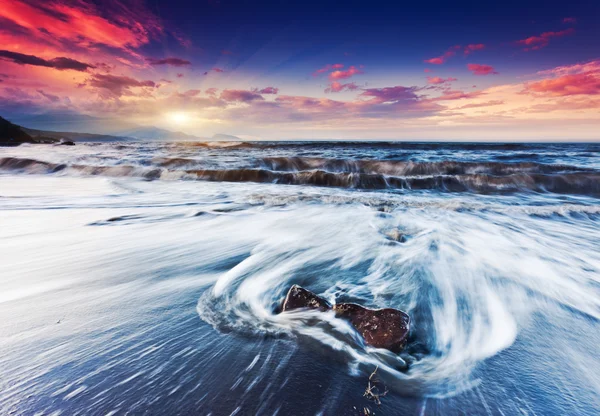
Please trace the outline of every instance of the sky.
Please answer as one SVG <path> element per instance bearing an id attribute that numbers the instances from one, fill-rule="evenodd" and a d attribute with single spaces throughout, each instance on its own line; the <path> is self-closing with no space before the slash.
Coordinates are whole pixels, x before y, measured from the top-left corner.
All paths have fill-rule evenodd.
<path id="1" fill-rule="evenodd" d="M 132 126 L 151 126 L 206 137 L 220 132 L 248 139 L 384 139 L 411 140 L 510 141 L 516 140 L 559 141 L 600 140 L 600 0 L 441 1 L 407 2 L 328 1 L 156 0 L 0 0 L 0 116 L 13 120 L 39 120 L 36 126 L 66 131 L 85 129 L 89 132 L 114 133 Z"/>

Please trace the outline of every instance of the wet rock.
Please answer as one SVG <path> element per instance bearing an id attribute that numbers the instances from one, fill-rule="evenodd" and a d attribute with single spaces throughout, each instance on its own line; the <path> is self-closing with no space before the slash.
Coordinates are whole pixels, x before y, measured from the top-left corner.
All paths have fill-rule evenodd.
<path id="1" fill-rule="evenodd" d="M 316 309 L 324 312 L 332 309 L 338 317 L 348 320 L 352 325 L 362 336 L 367 344 L 377 348 L 382 348 L 398 353 L 406 346 L 410 325 L 410 319 L 407 314 L 399 310 L 390 308 L 380 309 L 369 309 L 353 303 L 343 303 L 332 306 L 329 302 L 313 293 L 297 285 L 293 285 L 289 290 L 281 308 L 282 312 L 298 309 Z"/>
<path id="2" fill-rule="evenodd" d="M 385 232 L 386 237 L 391 240 L 396 242 L 400 242 L 401 243 L 406 242 L 406 235 L 399 230 L 399 229 L 395 228 Z"/>
<path id="3" fill-rule="evenodd" d="M 399 310 L 390 308 L 380 309 L 369 309 L 356 304 L 348 303 L 336 304 L 333 309 L 338 316 L 348 320 L 353 326 L 362 336 L 367 344 L 379 348 L 383 348 L 398 353 L 405 347 L 408 337 L 410 322 L 409 316 L 405 313 Z"/>
<path id="4" fill-rule="evenodd" d="M 302 308 L 313 309 L 317 309 L 321 311 L 326 311 L 331 309 L 332 307 L 326 300 L 303 288 L 297 285 L 293 285 L 289 290 L 283 303 L 281 309 L 283 312 Z"/>
<path id="5" fill-rule="evenodd" d="M 76 144 L 73 141 L 69 140 L 61 140 L 59 143 L 60 145 L 73 146 Z"/>

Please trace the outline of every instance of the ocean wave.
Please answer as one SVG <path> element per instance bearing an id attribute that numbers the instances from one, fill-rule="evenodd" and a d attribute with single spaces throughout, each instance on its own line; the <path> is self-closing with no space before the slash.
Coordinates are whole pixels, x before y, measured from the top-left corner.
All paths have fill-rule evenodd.
<path id="1" fill-rule="evenodd" d="M 260 160 L 259 165 L 270 170 L 279 171 L 291 171 L 322 170 L 330 172 L 341 172 L 375 174 L 394 176 L 452 175 L 477 174 L 504 175 L 519 173 L 550 173 L 576 171 L 582 171 L 582 168 L 566 165 L 553 165 L 530 162 L 511 163 L 491 162 L 462 162 L 456 161 L 422 162 L 386 160 L 364 160 L 294 157 L 268 157 Z"/>
<path id="2" fill-rule="evenodd" d="M 483 194 L 497 194 L 532 191 L 596 196 L 600 194 L 600 173 L 594 171 L 576 170 L 569 166 L 528 163 L 518 163 L 512 164 L 447 162 L 429 163 L 362 161 L 360 169 L 353 171 L 351 162 L 326 159 L 325 163 L 342 164 L 346 171 L 334 172 L 319 169 L 303 170 L 291 170 L 294 164 L 303 169 L 319 166 L 323 159 L 285 158 L 285 165 L 290 171 L 283 170 L 273 162 L 272 169 L 239 168 L 225 169 L 174 169 L 196 163 L 190 159 L 181 158 L 158 161 L 158 165 L 145 166 L 125 165 L 99 166 L 76 164 L 69 165 L 52 163 L 33 159 L 8 157 L 0 159 L 0 170 L 33 174 L 54 173 L 119 177 L 138 177 L 150 180 L 173 180 L 178 179 L 232 182 L 247 182 L 344 188 L 370 190 L 399 190 L 403 191 L 432 190 L 443 192 L 469 192 Z"/>

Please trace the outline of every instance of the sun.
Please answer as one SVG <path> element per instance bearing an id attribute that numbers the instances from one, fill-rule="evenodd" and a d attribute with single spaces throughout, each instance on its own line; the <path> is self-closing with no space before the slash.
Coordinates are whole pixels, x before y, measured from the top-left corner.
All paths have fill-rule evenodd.
<path id="1" fill-rule="evenodd" d="M 191 120 L 191 116 L 188 113 L 184 112 L 171 112 L 167 114 L 166 115 L 166 116 L 169 122 L 176 125 L 181 126 L 188 124 Z"/>

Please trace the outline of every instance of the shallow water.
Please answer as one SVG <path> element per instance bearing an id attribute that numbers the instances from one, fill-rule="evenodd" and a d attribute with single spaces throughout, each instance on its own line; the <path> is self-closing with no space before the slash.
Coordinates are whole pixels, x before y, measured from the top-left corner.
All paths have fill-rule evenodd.
<path id="1" fill-rule="evenodd" d="M 190 414 L 357 415 L 367 406 L 380 415 L 415 414 L 597 414 L 600 410 L 600 252 L 599 145 L 490 145 L 271 143 L 257 145 L 225 144 L 90 143 L 73 146 L 24 146 L 0 149 L 0 414 Z M 333 301 L 353 301 L 369 307 L 398 307 L 412 316 L 410 344 L 401 356 L 367 347 L 346 323 L 327 314 L 300 312 L 279 315 L 274 312 L 290 285 L 297 283 Z M 362 397 L 369 375 L 375 368 L 389 390 L 380 407 Z"/>

